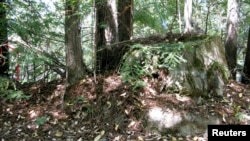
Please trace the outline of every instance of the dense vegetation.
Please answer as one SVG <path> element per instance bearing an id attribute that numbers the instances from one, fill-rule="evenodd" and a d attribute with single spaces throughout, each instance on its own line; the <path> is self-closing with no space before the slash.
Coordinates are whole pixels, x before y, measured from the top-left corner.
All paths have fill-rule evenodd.
<path id="1" fill-rule="evenodd" d="M 153 106 L 173 107 L 177 109 L 193 113 L 196 109 L 204 117 L 212 114 L 219 118 L 222 123 L 231 124 L 247 124 L 249 119 L 246 111 L 250 109 L 247 101 L 249 97 L 249 70 L 245 56 L 250 56 L 249 32 L 250 18 L 250 1 L 244 0 L 127 0 L 0 0 L 0 7 L 0 90 L 0 138 L 8 140 L 19 137 L 20 139 L 27 138 L 27 140 L 41 139 L 50 140 L 55 139 L 62 140 L 71 138 L 97 141 L 101 139 L 125 140 L 129 139 L 140 140 L 153 139 L 158 140 L 162 139 L 181 140 L 199 140 L 202 135 L 198 133 L 194 135 L 178 134 L 182 127 L 169 131 L 148 130 L 149 123 L 145 123 L 146 113 Z M 158 86 L 160 81 L 169 75 L 168 72 L 175 69 L 179 65 L 187 62 L 184 55 L 185 50 L 205 44 L 214 38 L 219 39 L 225 49 L 225 54 L 229 71 L 220 68 L 221 64 L 216 63 L 214 68 L 230 75 L 224 90 L 224 94 L 219 97 L 211 95 L 199 96 L 185 93 L 179 89 L 165 90 L 166 84 Z M 183 94 L 192 97 L 190 101 L 181 102 L 176 99 Z M 156 86 L 160 89 L 157 95 L 150 95 Z M 199 65 L 205 67 L 199 62 L 193 66 Z M 238 78 L 243 78 L 243 85 Z M 197 127 L 201 125 L 196 120 Z"/>

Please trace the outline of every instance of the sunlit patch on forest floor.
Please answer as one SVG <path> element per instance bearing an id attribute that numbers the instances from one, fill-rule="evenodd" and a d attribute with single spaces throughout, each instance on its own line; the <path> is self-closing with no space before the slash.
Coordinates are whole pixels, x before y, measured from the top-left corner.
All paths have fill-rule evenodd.
<path id="1" fill-rule="evenodd" d="M 123 83 L 120 76 L 116 74 L 108 74 L 97 77 L 97 83 L 95 83 L 94 78 L 88 78 L 79 82 L 80 83 L 70 87 L 68 92 L 65 96 L 64 105 L 63 107 L 60 99 L 64 89 L 63 82 L 59 80 L 48 83 L 41 82 L 29 84 L 25 84 L 19 87 L 26 94 L 31 95 L 30 100 L 8 101 L 1 100 L 0 115 L 0 139 L 3 141 L 12 140 L 55 140 L 59 141 L 63 140 L 90 141 L 149 141 L 166 140 L 175 141 L 179 140 L 196 141 L 207 141 L 206 130 L 197 129 L 206 124 L 212 123 L 223 124 L 249 124 L 250 120 L 250 87 L 233 81 L 226 85 L 223 97 L 194 97 L 184 96 L 177 93 L 169 93 L 163 92 L 159 94 L 154 94 L 153 89 L 139 88 L 135 89 L 127 83 Z M 146 85 L 150 85 L 154 88 L 155 83 L 148 81 Z M 197 125 L 191 121 L 196 121 Z"/>

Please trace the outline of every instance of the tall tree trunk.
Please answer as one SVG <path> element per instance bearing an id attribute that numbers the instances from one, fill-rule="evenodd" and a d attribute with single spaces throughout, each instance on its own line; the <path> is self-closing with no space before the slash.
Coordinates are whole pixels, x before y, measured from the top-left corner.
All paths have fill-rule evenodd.
<path id="1" fill-rule="evenodd" d="M 118 27 L 117 18 L 116 1 L 114 0 L 96 0 L 96 27 L 95 40 L 97 48 L 97 50 L 103 48 L 101 47 L 107 46 L 118 41 Z M 97 64 L 96 66 L 98 71 L 103 71 L 107 69 L 112 69 L 114 66 L 114 55 L 115 55 L 111 48 L 107 49 L 105 49 L 97 52 Z"/>
<path id="2" fill-rule="evenodd" d="M 227 33 L 225 45 L 225 50 L 227 62 L 231 75 L 232 79 L 235 79 L 236 77 L 236 73 L 237 57 L 237 33 L 238 21 L 239 21 L 238 17 L 239 11 L 238 0 L 228 0 L 227 21 Z"/>
<path id="3" fill-rule="evenodd" d="M 80 1 L 82 0 L 73 0 L 75 1 L 70 0 L 66 0 L 65 23 L 65 35 L 66 55 L 66 74 L 67 81 L 69 85 L 72 85 L 76 83 L 85 76 L 86 70 L 83 60 L 83 51 L 81 45 L 81 37 L 80 20 L 79 9 Z"/>
<path id="4" fill-rule="evenodd" d="M 181 17 L 180 4 L 179 0 L 176 0 L 176 8 L 178 16 L 179 30 L 180 34 L 182 31 L 182 24 Z"/>
<path id="5" fill-rule="evenodd" d="M 117 23 L 116 6 L 115 0 L 96 0 L 96 27 L 96 37 L 97 47 L 106 46 L 104 45 L 109 45 L 112 43 L 116 42 L 118 39 Z"/>
<path id="6" fill-rule="evenodd" d="M 133 20 L 132 16 L 133 4 L 133 0 L 119 0 L 118 3 L 118 27 L 119 37 L 119 41 L 131 40 L 129 39 L 132 37 L 133 31 Z"/>
<path id="7" fill-rule="evenodd" d="M 6 10 L 6 4 L 5 0 L 0 0 L 0 75 L 7 76 L 8 76 L 9 64 L 9 54 L 8 49 L 9 51 L 7 44 L 8 36 L 7 27 Z"/>
<path id="8" fill-rule="evenodd" d="M 249 26 L 248 39 L 246 53 L 245 60 L 244 64 L 243 71 L 242 83 L 249 84 L 250 82 L 250 64 L 249 66 L 250 62 L 250 28 Z"/>
<path id="9" fill-rule="evenodd" d="M 184 33 L 191 33 L 192 31 L 192 23 L 191 25 L 192 17 L 192 0 L 185 0 L 184 11 L 184 18 L 185 26 Z"/>
<path id="10" fill-rule="evenodd" d="M 208 22 L 210 11 L 210 5 L 211 7 L 210 2 L 207 8 L 206 18 L 205 27 L 205 33 L 207 36 L 208 28 Z"/>

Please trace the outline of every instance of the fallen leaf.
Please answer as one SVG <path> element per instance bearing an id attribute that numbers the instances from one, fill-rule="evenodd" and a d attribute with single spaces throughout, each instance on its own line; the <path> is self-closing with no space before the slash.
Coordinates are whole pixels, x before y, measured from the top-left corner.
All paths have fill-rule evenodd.
<path id="1" fill-rule="evenodd" d="M 119 124 L 115 124 L 115 131 L 117 131 L 119 127 Z"/>
<path id="2" fill-rule="evenodd" d="M 111 102 L 109 101 L 107 101 L 108 109 L 112 106 Z"/>
<path id="3" fill-rule="evenodd" d="M 101 138 L 105 133 L 105 132 L 106 131 L 102 130 L 99 135 L 95 137 L 94 141 L 99 141 Z"/>
<path id="4" fill-rule="evenodd" d="M 223 100 L 221 102 L 227 103 L 231 102 L 229 100 L 223 97 Z"/>
<path id="5" fill-rule="evenodd" d="M 82 140 L 84 139 L 80 138 L 76 141 L 84 141 Z"/>
<path id="6" fill-rule="evenodd" d="M 58 131 L 55 133 L 56 138 L 57 137 L 60 137 L 64 134 L 62 132 Z"/>
<path id="7" fill-rule="evenodd" d="M 133 126 L 137 123 L 135 121 L 131 121 L 128 126 L 128 128 L 134 127 Z"/>
<path id="8" fill-rule="evenodd" d="M 86 82 L 86 79 L 82 79 L 81 81 L 80 79 L 80 84 L 82 84 Z"/>
<path id="9" fill-rule="evenodd" d="M 138 141 L 143 141 L 143 138 L 140 136 L 137 137 Z"/>
<path id="10" fill-rule="evenodd" d="M 125 110 L 125 114 L 128 115 L 129 115 L 129 112 L 126 108 Z"/>
<path id="11" fill-rule="evenodd" d="M 240 98 L 244 95 L 242 93 L 239 93 L 239 98 Z"/>
<path id="12" fill-rule="evenodd" d="M 178 141 L 183 141 L 184 140 L 181 136 L 180 138 L 179 136 Z"/>
<path id="13" fill-rule="evenodd" d="M 197 141 L 198 139 L 198 137 L 196 135 L 194 138 L 193 136 L 193 141 Z"/>
<path id="14" fill-rule="evenodd" d="M 36 130 L 32 135 L 34 137 L 38 137 L 38 134 Z"/>
<path id="15" fill-rule="evenodd" d="M 171 140 L 172 141 L 177 141 L 176 137 L 172 137 Z"/>
<path id="16" fill-rule="evenodd" d="M 119 96 L 125 97 L 126 95 L 126 91 L 125 93 L 123 93 Z"/>
<path id="17" fill-rule="evenodd" d="M 226 122 L 225 115 L 223 113 L 222 117 L 223 116 L 222 118 L 223 122 L 227 123 Z"/>

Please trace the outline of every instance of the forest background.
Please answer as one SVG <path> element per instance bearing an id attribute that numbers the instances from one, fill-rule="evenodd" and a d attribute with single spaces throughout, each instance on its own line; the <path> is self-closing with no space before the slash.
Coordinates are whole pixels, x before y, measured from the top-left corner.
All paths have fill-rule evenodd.
<path id="1" fill-rule="evenodd" d="M 65 25 L 65 1 L 50 1 L 48 4 L 47 1 L 12 1 L 6 2 L 3 7 L 6 8 L 6 21 L 8 21 L 8 35 L 10 50 L 15 50 L 10 52 L 9 72 L 12 78 L 16 77 L 15 74 L 15 68 L 17 64 L 21 67 L 19 81 L 24 82 L 43 80 L 47 82 L 57 78 L 66 76 L 66 64 L 65 60 L 66 50 L 65 43 L 67 39 L 65 35 L 65 28 L 73 28 Z M 96 13 L 98 11 L 98 2 L 88 1 L 81 2 L 71 1 L 80 8 L 76 11 L 78 20 L 76 25 L 80 32 L 80 42 L 83 52 L 84 62 L 88 70 L 93 72 L 94 70 L 98 71 L 105 68 L 98 68 L 102 64 L 95 64 L 99 55 L 94 48 L 100 49 L 100 46 L 105 46 L 114 42 L 119 42 L 134 38 L 143 37 L 147 37 L 151 35 L 164 35 L 169 32 L 174 33 L 183 33 L 185 29 L 184 12 L 184 1 L 177 1 L 130 1 L 124 4 L 118 2 L 118 11 L 113 1 L 107 2 L 114 5 L 110 12 L 102 6 L 99 10 L 107 16 Z M 230 1 L 198 1 L 193 1 L 190 22 L 196 31 L 206 34 L 220 37 L 225 44 L 227 40 L 228 32 L 229 15 L 228 4 Z M 236 14 L 235 29 L 237 29 L 235 40 L 237 40 L 236 46 L 237 50 L 237 56 L 238 64 L 242 68 L 236 67 L 242 70 L 246 52 L 248 28 L 249 24 L 249 3 L 243 0 L 238 2 L 238 10 Z M 105 40 L 111 40 L 109 38 L 117 38 L 112 41 L 97 41 L 97 35 L 102 29 L 106 30 L 111 27 L 118 31 L 110 31 L 112 37 L 106 37 L 102 35 Z M 128 12 L 132 15 L 125 15 L 123 20 L 120 16 L 119 20 L 114 19 L 113 23 L 109 21 L 104 21 L 111 17 L 117 18 L 116 14 L 120 12 Z M 116 22 L 123 21 L 130 21 L 130 23 L 123 22 L 124 27 Z M 99 15 L 107 18 L 105 19 L 96 20 Z M 130 26 L 128 31 L 122 31 L 125 26 Z M 130 11 L 125 8 L 131 8 L 131 3 L 133 7 Z M 114 35 L 119 33 L 124 35 Z M 7 41 L 2 40 L 3 44 Z M 70 24 L 75 23 L 72 20 Z M 125 37 L 127 33 L 129 37 Z M 95 54 L 98 54 L 97 59 Z M 123 36 L 124 38 L 117 36 Z"/>
<path id="2" fill-rule="evenodd" d="M 3 105 L 0 109 L 2 118 L 7 119 L 11 117 L 15 118 L 15 122 L 24 122 L 20 126 L 25 125 L 29 126 L 33 124 L 42 127 L 46 132 L 52 128 L 52 122 L 48 115 L 57 111 L 62 119 L 68 118 L 63 116 L 64 111 L 67 115 L 75 115 L 69 120 L 94 120 L 94 123 L 99 124 L 98 119 L 102 122 L 100 127 L 91 127 L 91 138 L 103 136 L 102 128 L 106 127 L 105 123 L 114 118 L 106 115 L 105 111 L 99 111 L 103 106 L 112 111 L 113 104 L 121 99 L 113 95 L 109 96 L 104 94 L 103 81 L 110 73 L 120 76 L 111 79 L 114 84 L 119 77 L 125 85 L 130 84 L 129 89 L 126 85 L 119 93 L 125 94 L 125 90 L 131 90 L 131 94 L 127 98 L 125 110 L 118 106 L 121 110 L 118 114 L 133 115 L 138 119 L 142 108 L 137 106 L 139 100 L 133 96 L 139 93 L 141 88 L 146 85 L 142 80 L 145 74 L 150 74 L 153 78 L 158 77 L 156 73 L 143 69 L 148 68 L 153 64 L 144 64 L 144 68 L 134 65 L 132 70 L 125 58 L 130 49 L 135 49 L 139 48 L 147 54 L 152 53 L 139 44 L 153 44 L 159 42 L 171 43 L 183 38 L 188 39 L 195 37 L 213 36 L 220 39 L 225 47 L 225 54 L 229 70 L 230 78 L 240 90 L 236 92 L 241 99 L 242 91 L 249 87 L 240 83 L 249 84 L 250 70 L 249 66 L 250 54 L 249 26 L 250 20 L 250 2 L 245 0 L 122 0 L 5 0 L 0 0 L 0 10 L 0 42 L 1 46 L 0 55 L 1 66 L 0 75 L 9 77 L 0 77 L 0 98 Z M 168 69 L 172 69 L 178 64 L 185 62 L 180 54 L 175 52 L 168 52 L 165 62 Z M 230 109 L 237 120 L 244 113 L 238 103 L 233 106 L 232 101 L 228 102 Z M 0 120 L 6 127 L 0 130 L 1 137 L 9 137 L 9 133 L 20 132 L 11 128 L 10 123 Z M 92 93 L 92 88 L 95 88 L 97 94 L 92 103 L 86 104 L 86 95 L 80 97 L 78 92 L 86 94 Z M 59 101 L 60 108 L 56 106 L 48 108 L 44 105 L 51 105 L 57 96 L 57 91 L 61 95 Z M 58 138 L 63 137 L 69 137 L 66 132 L 56 130 L 53 137 Z M 46 133 L 38 131 L 35 126 L 32 130 L 34 138 L 38 138 Z M 21 110 L 12 107 L 21 107 L 28 106 L 25 116 L 19 114 Z M 113 130 L 118 132 L 118 128 L 124 129 L 125 125 L 118 121 Z M 71 107 L 72 101 L 76 103 L 80 101 L 81 103 L 70 110 L 66 108 Z M 87 114 L 79 119 L 77 110 Z M 25 118 L 31 116 L 33 111 L 41 113 L 33 117 Z M 24 135 L 20 133 L 22 137 L 28 134 L 23 126 Z M 127 109 L 132 102 L 131 114 Z M 34 105 L 45 108 L 39 111 Z M 73 98 L 73 100 L 64 99 L 64 96 Z M 99 112 L 100 117 L 92 117 Z M 66 129 L 61 125 L 57 129 Z M 91 78 L 91 86 L 87 85 Z M 163 65 L 155 63 L 157 67 Z M 221 118 L 224 122 L 224 113 Z M 12 109 L 15 114 L 11 114 Z"/>

